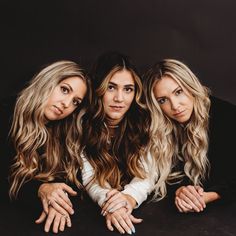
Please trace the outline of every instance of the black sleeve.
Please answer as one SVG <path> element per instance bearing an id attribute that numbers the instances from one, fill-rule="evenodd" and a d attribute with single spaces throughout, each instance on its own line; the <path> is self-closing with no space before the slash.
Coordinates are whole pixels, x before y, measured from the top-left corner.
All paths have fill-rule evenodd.
<path id="1" fill-rule="evenodd" d="M 211 98 L 212 102 L 210 114 L 209 141 L 209 149 L 208 156 L 210 163 L 210 172 L 209 179 L 206 184 L 206 191 L 212 191 L 216 192 L 220 195 L 222 200 L 229 201 L 236 200 L 236 176 L 235 172 L 236 160 L 236 154 L 235 150 L 236 144 L 235 140 L 236 130 L 236 106 L 225 101 L 215 98 Z"/>

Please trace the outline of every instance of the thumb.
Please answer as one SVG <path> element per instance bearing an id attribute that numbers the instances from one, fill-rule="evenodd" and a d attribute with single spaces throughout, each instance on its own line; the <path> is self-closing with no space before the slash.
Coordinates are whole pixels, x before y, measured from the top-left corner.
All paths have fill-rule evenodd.
<path id="1" fill-rule="evenodd" d="M 42 223 L 45 219 L 46 217 L 46 213 L 43 211 L 40 216 L 36 221 L 35 219 L 35 223 L 38 224 Z"/>
<path id="2" fill-rule="evenodd" d="M 134 217 L 133 215 L 128 216 L 130 217 L 130 220 L 134 223 L 140 223 L 144 220 L 143 219 Z"/>
<path id="3" fill-rule="evenodd" d="M 63 186 L 63 190 L 67 192 L 68 194 L 72 196 L 76 196 L 77 194 L 77 192 L 75 191 L 69 186 L 65 184 Z"/>

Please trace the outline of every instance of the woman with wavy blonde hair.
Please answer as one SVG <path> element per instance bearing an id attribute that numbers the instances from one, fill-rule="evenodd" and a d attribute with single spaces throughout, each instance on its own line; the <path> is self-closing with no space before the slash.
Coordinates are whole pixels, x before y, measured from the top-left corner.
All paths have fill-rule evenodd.
<path id="1" fill-rule="evenodd" d="M 146 199 L 152 185 L 148 179 L 145 159 L 146 153 L 145 149 L 149 140 L 148 128 L 149 114 L 143 101 L 142 82 L 136 70 L 129 57 L 117 52 L 107 52 L 100 56 L 94 64 L 91 73 L 93 93 L 94 95 L 93 104 L 90 111 L 86 115 L 83 129 L 86 130 L 83 140 L 84 144 L 84 152 L 85 158 L 84 169 L 82 172 L 83 181 L 89 194 L 102 208 L 102 213 L 106 218 L 107 225 L 108 229 L 113 230 L 112 224 L 122 233 L 130 233 L 135 231 L 132 222 L 136 223 L 138 222 L 131 214 L 130 218 L 127 209 L 131 210 L 138 206 Z M 118 222 L 118 217 L 123 220 Z"/>
<path id="2" fill-rule="evenodd" d="M 200 212 L 205 208 L 207 203 L 220 199 L 235 198 L 235 178 L 229 170 L 229 166 L 224 163 L 224 156 L 228 158 L 228 162 L 236 162 L 229 157 L 233 155 L 233 142 L 227 137 L 230 130 L 235 130 L 235 106 L 223 101 L 209 95 L 209 89 L 201 84 L 198 79 L 186 65 L 179 61 L 172 59 L 166 59 L 154 65 L 146 72 L 144 80 L 144 88 L 148 107 L 151 113 L 152 120 L 151 125 L 151 139 L 150 152 L 155 161 L 156 181 L 154 198 L 157 200 L 164 198 L 168 193 L 167 189 L 171 190 L 175 192 L 175 204 L 180 212 Z M 220 123 L 224 120 L 230 125 Z"/>
<path id="3" fill-rule="evenodd" d="M 40 223 L 47 217 L 44 231 L 48 231 L 52 223 L 49 218 L 54 218 L 54 226 L 53 231 L 64 230 L 65 224 L 71 225 L 69 214 L 73 214 L 73 207 L 68 194 L 73 196 L 77 194 L 72 188 L 81 189 L 80 176 L 80 169 L 81 163 L 80 154 L 80 143 L 82 134 L 81 123 L 81 117 L 85 113 L 86 103 L 88 102 L 89 86 L 89 81 L 84 72 L 77 63 L 70 61 L 57 61 L 42 69 L 29 83 L 27 87 L 20 92 L 16 100 L 10 131 L 11 141 L 15 150 L 15 157 L 11 167 L 10 178 L 10 187 L 9 194 L 12 199 L 21 200 L 27 204 L 32 203 L 37 205 L 39 195 L 43 206 L 44 211 L 36 223 Z M 58 227 L 55 223 L 60 218 Z"/>

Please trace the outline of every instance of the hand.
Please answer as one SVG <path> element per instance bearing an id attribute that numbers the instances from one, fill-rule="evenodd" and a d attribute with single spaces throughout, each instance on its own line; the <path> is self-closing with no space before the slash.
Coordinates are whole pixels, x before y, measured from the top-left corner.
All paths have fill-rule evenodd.
<path id="1" fill-rule="evenodd" d="M 136 206 L 136 202 L 134 198 L 127 194 L 124 194 L 115 189 L 112 189 L 112 190 L 108 192 L 106 196 L 106 200 L 103 205 L 102 208 L 101 214 L 104 216 L 105 216 L 107 212 L 112 213 L 121 208 L 124 207 L 127 209 L 128 213 L 131 213 L 135 206 Z"/>
<path id="2" fill-rule="evenodd" d="M 115 230 L 114 229 L 113 226 L 122 234 L 126 233 L 130 234 L 135 233 L 135 228 L 133 224 L 134 223 L 141 223 L 142 221 L 142 219 L 135 218 L 134 216 L 128 213 L 127 214 L 127 209 L 123 207 L 117 210 L 113 213 L 109 213 L 105 216 L 106 218 L 106 222 L 107 228 L 111 231 Z"/>
<path id="3" fill-rule="evenodd" d="M 48 209 L 50 204 L 56 211 L 57 211 L 63 215 L 66 215 L 67 213 L 72 214 L 74 213 L 73 207 L 68 195 L 69 193 L 72 197 L 78 194 L 69 186 L 63 183 L 44 183 L 39 187 L 38 194 L 41 199 L 45 213 L 48 214 Z"/>
<path id="4" fill-rule="evenodd" d="M 182 212 L 198 212 L 203 211 L 203 210 L 206 206 L 206 204 L 203 197 L 204 189 L 199 186 L 195 186 L 190 185 L 186 186 L 183 186 L 177 189 L 176 191 L 175 204 L 179 211 Z"/>
<path id="5" fill-rule="evenodd" d="M 64 230 L 66 226 L 71 227 L 71 220 L 69 214 L 63 215 L 55 210 L 53 207 L 49 207 L 48 215 L 43 211 L 40 216 L 35 222 L 37 224 L 39 224 L 46 220 L 45 224 L 44 229 L 45 232 L 49 232 L 50 228 L 52 225 L 53 223 L 53 227 L 52 229 L 54 233 L 58 233 L 58 230 L 63 231 L 65 231 Z"/>

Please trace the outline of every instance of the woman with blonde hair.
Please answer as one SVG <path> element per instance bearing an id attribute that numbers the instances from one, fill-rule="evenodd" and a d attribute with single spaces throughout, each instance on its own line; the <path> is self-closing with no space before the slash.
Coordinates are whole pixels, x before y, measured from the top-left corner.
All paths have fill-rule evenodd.
<path id="1" fill-rule="evenodd" d="M 207 203 L 215 201 L 219 199 L 226 200 L 231 200 L 236 198 L 236 178 L 233 170 L 235 162 L 234 146 L 235 142 L 229 137 L 231 133 L 236 133 L 236 110 L 234 105 L 211 96 L 208 88 L 202 85 L 198 79 L 186 65 L 179 61 L 172 59 L 166 59 L 154 65 L 146 72 L 145 77 L 144 88 L 148 107 L 151 113 L 152 120 L 151 125 L 151 140 L 150 151 L 152 156 L 155 161 L 156 181 L 154 198 L 157 200 L 164 198 L 167 194 L 171 196 L 171 192 L 175 194 L 175 205 L 180 212 L 198 212 L 203 211 Z"/>
<path id="2" fill-rule="evenodd" d="M 40 223 L 46 220 L 45 227 L 45 231 L 49 231 L 51 224 L 54 232 L 63 231 L 66 225 L 71 226 L 70 214 L 73 214 L 74 210 L 69 195 L 74 196 L 81 190 L 80 169 L 81 165 L 80 152 L 80 143 L 82 134 L 81 127 L 81 117 L 84 114 L 90 92 L 90 83 L 84 72 L 77 63 L 70 61 L 57 61 L 43 68 L 29 83 L 27 87 L 20 92 L 16 100 L 10 108 L 14 107 L 14 112 L 10 123 L 10 141 L 14 147 L 15 153 L 10 156 L 15 156 L 14 160 L 8 162 L 12 163 L 10 173 L 10 186 L 9 193 L 11 200 L 15 199 L 21 204 L 34 206 L 39 202 L 38 197 L 40 198 L 43 208 L 42 214 L 36 223 Z M 3 103 L 1 108 L 2 112 L 9 115 L 9 104 Z"/>
<path id="3" fill-rule="evenodd" d="M 149 113 L 143 101 L 142 82 L 137 72 L 129 57 L 117 52 L 108 52 L 101 55 L 94 64 L 91 72 L 92 84 L 94 99 L 90 111 L 86 114 L 83 125 L 84 133 L 83 144 L 84 142 L 84 168 L 82 172 L 83 182 L 91 198 L 100 205 L 102 209 L 101 214 L 106 217 L 107 228 L 112 231 L 114 225 L 120 233 L 135 233 L 134 223 L 142 222 L 131 215 L 131 211 L 145 200 L 153 187 L 148 175 L 148 160 L 146 152 L 146 147 L 149 141 L 149 135 L 148 131 L 149 123 Z"/>

